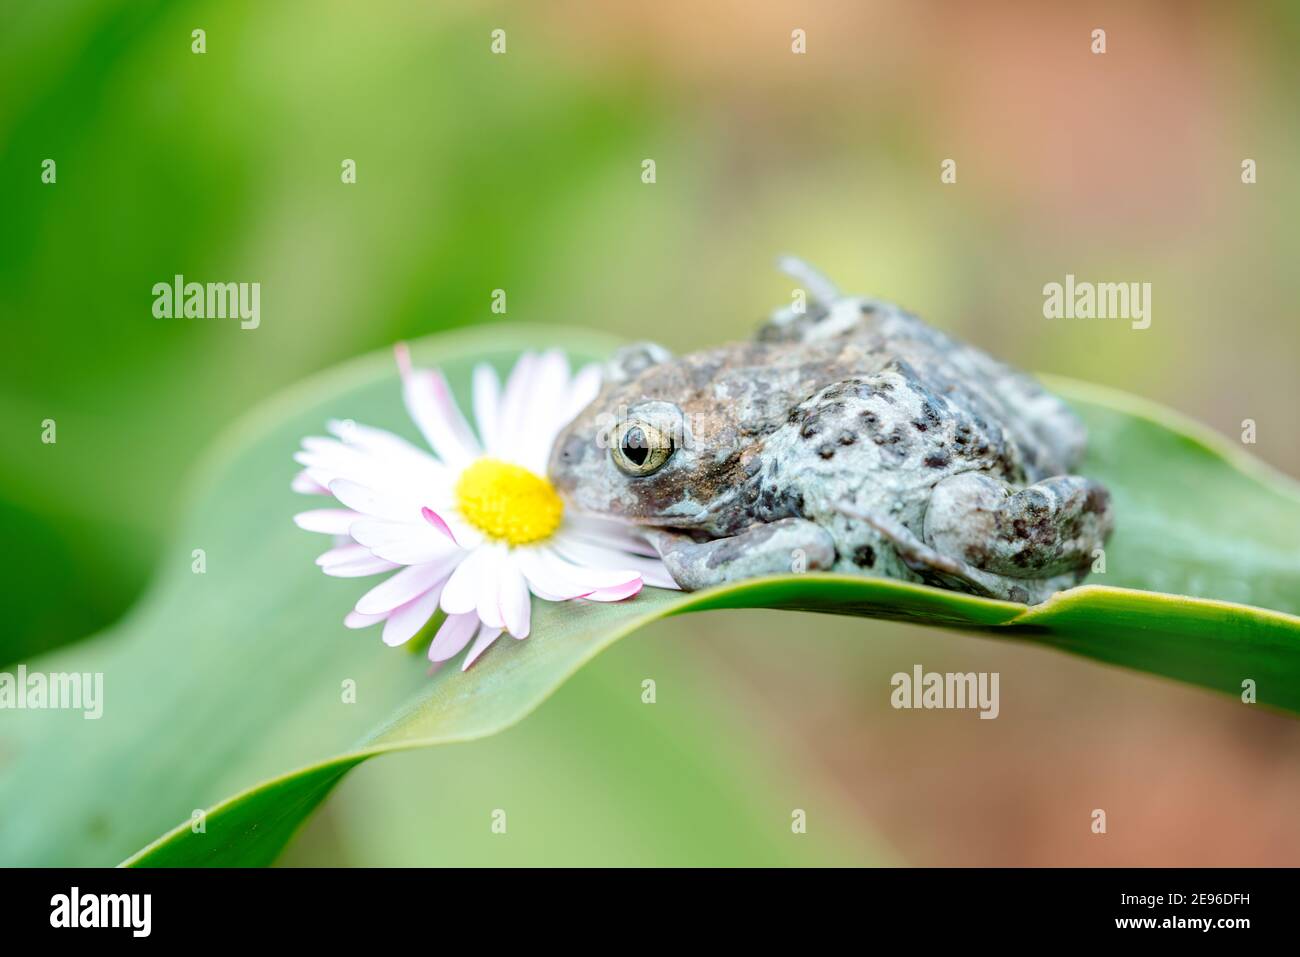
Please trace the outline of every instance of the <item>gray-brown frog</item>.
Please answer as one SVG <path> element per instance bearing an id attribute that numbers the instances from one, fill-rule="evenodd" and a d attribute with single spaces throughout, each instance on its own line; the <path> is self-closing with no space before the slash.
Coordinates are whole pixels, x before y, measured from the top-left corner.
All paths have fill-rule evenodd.
<path id="1" fill-rule="evenodd" d="M 760 575 L 819 570 L 883 576 L 1032 604 L 1082 580 L 1113 526 L 1110 496 L 1102 485 L 1072 473 L 1085 451 L 1086 429 L 1066 405 L 1029 377 L 936 330 L 889 302 L 845 296 L 799 260 L 784 259 L 781 266 L 804 285 L 808 304 L 775 312 L 752 340 L 674 358 L 652 343 L 624 348 L 608 363 L 601 395 L 560 434 L 551 455 L 550 477 L 575 511 L 640 525 L 677 583 L 689 590 Z"/>

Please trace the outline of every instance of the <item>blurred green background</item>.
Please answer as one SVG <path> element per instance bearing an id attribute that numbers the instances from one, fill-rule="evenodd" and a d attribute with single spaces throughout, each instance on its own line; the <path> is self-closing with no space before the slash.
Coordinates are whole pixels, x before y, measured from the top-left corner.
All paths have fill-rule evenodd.
<path id="1" fill-rule="evenodd" d="M 0 2 L 0 515 L 5 606 L 0 667 L 94 634 L 132 605 L 165 550 L 197 455 L 240 415 L 285 385 L 355 354 L 444 328 L 493 323 L 491 291 L 506 289 L 509 321 L 591 326 L 685 350 L 743 336 L 791 291 L 771 261 L 795 251 L 852 291 L 889 297 L 1021 366 L 1101 382 L 1170 404 L 1236 439 L 1244 418 L 1257 421 L 1259 457 L 1297 475 L 1300 211 L 1297 5 L 1098 4 L 1081 11 L 1024 4 L 719 4 L 227 2 Z M 521 726 L 490 742 L 382 758 L 355 772 L 291 848 L 285 863 L 594 862 L 1293 863 L 1300 858 L 1300 826 L 1289 813 L 1300 776 L 1295 724 L 1198 693 L 1034 650 L 881 623 L 740 612 L 665 622 L 616 648 Z M 1018 672 L 1018 698 L 997 723 L 882 708 L 889 675 L 920 661 L 932 669 Z M 1042 286 L 1068 274 L 1095 281 L 1152 282 L 1152 325 L 1043 319 Z M 260 281 L 262 324 L 153 318 L 151 286 L 180 272 L 194 281 Z M 548 815 L 547 839 L 486 851 L 453 810 L 487 802 L 506 785 Z M 656 729 L 638 704 L 640 674 L 680 674 L 683 698 Z M 835 826 L 791 850 L 787 808 L 807 805 Z M 1073 821 L 1098 806 L 1118 809 L 1122 840 L 1095 841 Z M 1259 183 L 1241 184 L 1242 159 L 1256 159 Z M 957 160 L 957 184 L 940 184 L 940 162 Z M 1107 29 L 1107 54 L 1088 51 L 1095 27 Z M 807 54 L 790 53 L 792 29 L 807 31 Z M 191 53 L 191 30 L 206 30 L 207 53 Z M 357 183 L 340 183 L 342 160 L 356 160 Z M 507 54 L 489 52 L 495 28 L 506 30 Z M 42 420 L 53 418 L 58 444 L 41 443 Z M 41 183 L 44 159 L 57 161 L 57 183 Z M 645 158 L 656 161 L 657 183 L 640 181 Z"/>

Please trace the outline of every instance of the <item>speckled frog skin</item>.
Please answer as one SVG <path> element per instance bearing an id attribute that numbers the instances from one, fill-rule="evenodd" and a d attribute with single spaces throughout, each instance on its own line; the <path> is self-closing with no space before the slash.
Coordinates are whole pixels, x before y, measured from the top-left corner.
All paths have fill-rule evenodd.
<path id="1" fill-rule="evenodd" d="M 801 312 L 789 308 L 771 316 L 751 342 L 727 345 L 676 358 L 651 343 L 624 348 L 608 364 L 603 392 L 558 438 L 549 474 L 573 510 L 639 525 L 681 588 L 694 589 L 765 574 L 823 570 L 895 578 L 1030 604 L 1081 581 L 1113 527 L 1109 493 L 1098 483 L 1073 474 L 1085 449 L 1086 431 L 1068 407 L 1029 377 L 936 330 L 889 302 L 839 295 L 827 281 L 794 259 L 782 266 L 803 283 L 811 301 Z"/>

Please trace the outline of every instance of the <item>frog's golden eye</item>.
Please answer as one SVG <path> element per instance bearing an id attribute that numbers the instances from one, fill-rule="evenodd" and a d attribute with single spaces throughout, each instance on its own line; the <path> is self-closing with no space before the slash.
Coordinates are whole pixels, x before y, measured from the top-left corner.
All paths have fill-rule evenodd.
<path id="1" fill-rule="evenodd" d="M 658 470 L 668 461 L 675 449 L 670 436 L 654 426 L 643 422 L 633 421 L 622 423 L 615 429 L 614 440 L 610 445 L 610 453 L 615 465 L 626 474 L 636 477 L 648 476 Z"/>

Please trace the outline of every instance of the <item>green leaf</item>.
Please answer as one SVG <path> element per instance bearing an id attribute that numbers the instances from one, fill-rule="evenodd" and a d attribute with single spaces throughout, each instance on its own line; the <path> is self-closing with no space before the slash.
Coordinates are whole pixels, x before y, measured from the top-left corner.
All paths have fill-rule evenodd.
<path id="1" fill-rule="evenodd" d="M 128 860 L 135 865 L 271 863 L 295 829 L 348 770 L 374 754 L 493 735 L 522 719 L 603 649 L 655 619 L 695 610 L 750 607 L 805 610 L 896 619 L 1026 640 L 1235 695 L 1252 679 L 1262 705 L 1300 713 L 1300 498 L 1295 485 L 1194 424 L 1131 397 L 1059 379 L 1049 383 L 1086 417 L 1092 437 L 1085 473 L 1105 481 L 1114 495 L 1118 526 L 1101 576 L 1034 609 L 885 579 L 814 575 L 762 579 L 691 595 L 650 589 L 618 606 L 536 603 L 533 638 L 499 643 L 467 674 L 451 666 L 429 679 L 422 658 L 385 649 L 370 632 L 347 633 L 340 621 L 359 593 L 357 581 L 324 578 L 311 562 L 321 543 L 288 521 L 304 500 L 288 491 L 293 449 L 329 417 L 350 418 L 417 438 L 401 407 L 392 359 L 386 354 L 358 360 L 288 391 L 234 430 L 206 461 L 186 520 L 147 599 L 123 622 L 107 633 L 30 666 L 43 671 L 104 672 L 104 718 L 90 722 L 73 712 L 6 712 L 0 751 L 0 805 L 30 810 L 0 818 L 0 859 L 12 863 L 109 863 L 159 837 Z M 473 362 L 485 359 L 506 370 L 519 350 L 556 344 L 578 359 L 604 356 L 613 344 L 588 332 L 499 327 L 426 339 L 413 347 L 417 362 L 442 366 L 463 398 Z M 191 572 L 191 551 L 205 549 L 207 573 Z M 191 831 L 191 813 L 209 807 L 203 833 Z M 355 681 L 357 703 L 341 705 L 341 687 Z"/>

